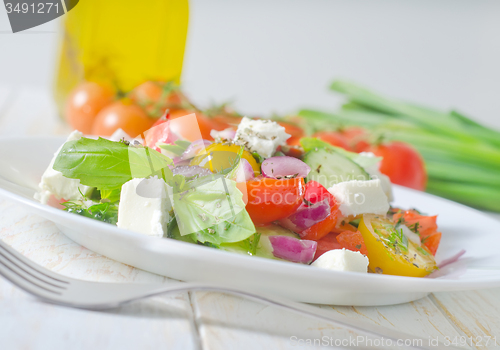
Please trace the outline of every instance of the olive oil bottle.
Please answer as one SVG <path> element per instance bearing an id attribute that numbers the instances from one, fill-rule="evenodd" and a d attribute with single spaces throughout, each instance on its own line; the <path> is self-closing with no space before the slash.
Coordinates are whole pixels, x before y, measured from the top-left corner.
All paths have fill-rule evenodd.
<path id="1" fill-rule="evenodd" d="M 82 0 L 63 17 L 63 31 L 60 42 L 58 66 L 56 72 L 55 97 L 61 117 L 66 98 L 71 90 L 81 82 L 92 81 L 107 85 L 121 92 L 127 92 L 147 80 L 180 82 L 188 23 L 188 0 Z"/>

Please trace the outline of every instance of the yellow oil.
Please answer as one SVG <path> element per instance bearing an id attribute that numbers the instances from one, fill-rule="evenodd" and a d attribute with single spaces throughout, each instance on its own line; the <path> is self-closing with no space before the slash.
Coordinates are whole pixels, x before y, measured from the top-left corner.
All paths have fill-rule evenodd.
<path id="1" fill-rule="evenodd" d="M 180 82 L 188 23 L 188 0 L 82 0 L 64 16 L 63 31 L 60 43 L 59 63 L 56 75 L 55 90 L 55 98 L 61 115 L 65 101 L 70 91 L 82 81 L 93 81 L 108 85 L 118 91 L 127 92 L 143 82 L 149 80 Z"/>

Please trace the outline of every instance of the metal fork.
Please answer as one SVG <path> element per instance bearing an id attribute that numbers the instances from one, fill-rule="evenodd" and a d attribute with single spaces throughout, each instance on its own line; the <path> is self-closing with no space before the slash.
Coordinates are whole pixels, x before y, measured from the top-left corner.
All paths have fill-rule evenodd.
<path id="1" fill-rule="evenodd" d="M 129 283 L 111 283 L 93 282 L 74 279 L 53 272 L 31 261 L 0 240 L 0 274 L 17 286 L 32 295 L 46 302 L 54 304 L 77 308 L 96 310 L 115 308 L 127 303 L 141 299 L 165 293 L 196 291 L 214 291 L 233 294 L 266 304 L 280 307 L 344 326 L 348 328 L 378 337 L 395 340 L 406 340 L 411 344 L 421 341 L 422 346 L 406 346 L 410 348 L 429 349 L 454 349 L 452 347 L 441 344 L 437 347 L 425 346 L 429 339 L 417 337 L 360 320 L 354 321 L 336 313 L 329 313 L 322 309 L 309 305 L 281 299 L 271 296 L 259 295 L 238 289 L 201 283 L 186 283 L 180 282 L 173 285 Z"/>

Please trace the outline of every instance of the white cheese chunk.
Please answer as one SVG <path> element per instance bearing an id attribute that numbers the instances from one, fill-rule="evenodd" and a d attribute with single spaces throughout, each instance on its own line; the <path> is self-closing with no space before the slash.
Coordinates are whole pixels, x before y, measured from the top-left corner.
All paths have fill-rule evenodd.
<path id="1" fill-rule="evenodd" d="M 317 260 L 316 260 L 310 265 L 316 267 L 330 270 L 356 272 L 367 273 L 369 262 L 368 258 L 364 255 L 359 252 L 357 252 L 344 249 L 336 249 L 328 251 L 320 256 Z"/>
<path id="2" fill-rule="evenodd" d="M 384 193 L 382 188 L 381 181 L 377 179 L 367 181 L 355 180 L 338 183 L 329 188 L 328 190 L 335 198 L 340 205 L 340 211 L 344 217 L 353 216 L 357 216 L 361 214 L 376 214 L 385 215 L 390 208 L 387 197 Z"/>
<path id="3" fill-rule="evenodd" d="M 287 134 L 284 127 L 273 121 L 269 120 L 255 120 L 245 117 L 241 121 L 237 129 L 234 141 L 235 144 L 242 145 L 252 152 L 256 152 L 263 157 L 268 158 L 275 152 L 278 146 L 286 144 L 286 140 L 292 136 Z"/>
<path id="4" fill-rule="evenodd" d="M 371 166 L 364 167 L 364 170 L 369 174 L 371 179 L 380 179 L 382 188 L 388 199 L 391 203 L 394 199 L 392 189 L 392 185 L 390 179 L 387 175 L 380 173 L 380 167 L 381 161 L 379 161 Z M 376 158 L 375 154 L 371 152 L 362 152 L 357 156 L 371 158 Z"/>
<path id="5" fill-rule="evenodd" d="M 89 186 L 81 185 L 79 179 L 71 179 L 64 177 L 62 173 L 53 169 L 54 163 L 57 156 L 62 148 L 61 146 L 54 155 L 48 167 L 42 176 L 39 186 L 39 192 L 35 194 L 35 199 L 39 200 L 41 203 L 46 204 L 52 194 L 57 200 L 65 199 L 63 200 L 71 200 L 80 199 L 82 195 L 89 196 L 92 192 L 94 188 Z M 80 132 L 75 130 L 69 136 L 65 142 L 81 139 L 80 138 L 84 135 Z"/>
<path id="6" fill-rule="evenodd" d="M 163 236 L 170 218 L 171 204 L 168 193 L 167 186 L 163 179 L 155 177 L 149 179 L 137 178 L 129 181 L 122 185 L 120 200 L 118 211 L 118 219 L 117 226 L 121 228 L 126 229 L 149 236 L 159 237 Z"/>

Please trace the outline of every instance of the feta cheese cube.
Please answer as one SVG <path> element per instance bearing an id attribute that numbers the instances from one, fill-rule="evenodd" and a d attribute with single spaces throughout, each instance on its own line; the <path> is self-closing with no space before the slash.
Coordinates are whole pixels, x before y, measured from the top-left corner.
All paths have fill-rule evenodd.
<path id="1" fill-rule="evenodd" d="M 361 214 L 376 214 L 385 215 L 390 208 L 387 197 L 384 193 L 382 187 L 380 179 L 365 181 L 355 180 L 338 183 L 329 188 L 328 190 L 335 198 L 340 205 L 340 211 L 344 217 L 353 216 L 357 216 Z"/>
<path id="2" fill-rule="evenodd" d="M 292 136 L 287 134 L 284 127 L 273 121 L 269 120 L 255 120 L 245 117 L 241 121 L 237 129 L 234 141 L 235 144 L 245 146 L 249 151 L 259 153 L 262 157 L 269 158 L 275 152 L 278 146 L 286 144 L 286 140 Z"/>
<path id="3" fill-rule="evenodd" d="M 163 236 L 170 218 L 170 212 L 172 208 L 168 193 L 167 186 L 163 179 L 154 177 L 149 179 L 139 178 L 133 179 L 122 185 L 120 200 L 118 211 L 118 219 L 117 226 L 121 228 L 126 229 L 149 236 L 159 237 Z"/>
<path id="4" fill-rule="evenodd" d="M 367 273 L 369 262 L 368 258 L 364 255 L 359 252 L 347 250 L 344 248 L 342 249 L 336 249 L 328 251 L 320 256 L 317 260 L 316 260 L 310 265 L 316 267 L 330 270 L 341 271 L 356 272 Z"/>
<path id="5" fill-rule="evenodd" d="M 72 179 L 64 177 L 62 173 L 53 169 L 54 162 L 63 146 L 61 146 L 54 155 L 48 167 L 42 176 L 39 186 L 39 191 L 35 195 L 35 199 L 39 200 L 41 203 L 46 204 L 52 194 L 57 200 L 65 199 L 66 200 L 72 200 L 81 198 L 80 191 L 84 196 L 89 196 L 95 188 L 89 186 L 81 185 L 79 179 Z M 80 138 L 84 135 L 80 132 L 75 130 L 69 136 L 65 142 L 81 139 Z"/>

